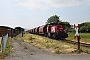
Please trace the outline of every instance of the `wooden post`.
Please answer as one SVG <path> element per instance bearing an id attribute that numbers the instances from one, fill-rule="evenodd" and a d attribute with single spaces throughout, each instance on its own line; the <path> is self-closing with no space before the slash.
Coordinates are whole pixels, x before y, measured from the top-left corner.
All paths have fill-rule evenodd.
<path id="1" fill-rule="evenodd" d="M 78 49 L 80 52 L 80 39 L 77 35 L 78 45 Z"/>
<path id="2" fill-rule="evenodd" d="M 22 38 L 23 36 L 23 31 L 22 33 Z"/>

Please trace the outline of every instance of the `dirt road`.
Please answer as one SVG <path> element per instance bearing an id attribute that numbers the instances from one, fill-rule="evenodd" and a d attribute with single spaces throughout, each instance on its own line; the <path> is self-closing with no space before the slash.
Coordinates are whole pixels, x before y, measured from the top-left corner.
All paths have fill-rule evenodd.
<path id="1" fill-rule="evenodd" d="M 35 47 L 27 43 L 22 41 L 23 40 L 12 40 L 13 47 L 13 51 L 15 51 L 9 55 L 4 59 L 7 60 L 90 60 L 90 55 L 88 54 L 83 55 L 79 54 L 52 54 L 48 51 L 50 50 L 42 50 Z"/>

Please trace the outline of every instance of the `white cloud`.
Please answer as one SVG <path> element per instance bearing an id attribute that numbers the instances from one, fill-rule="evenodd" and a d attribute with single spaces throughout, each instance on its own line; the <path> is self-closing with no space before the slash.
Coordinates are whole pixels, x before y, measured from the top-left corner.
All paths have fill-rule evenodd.
<path id="1" fill-rule="evenodd" d="M 51 0 L 53 2 L 49 2 L 51 1 L 49 0 L 47 0 L 47 3 L 51 5 L 51 7 L 58 8 L 66 7 L 71 6 L 75 6 L 80 4 L 82 2 L 78 2 L 75 0 L 65 0 L 67 1 L 63 0 L 65 1 L 61 0 L 52 0 L 54 1 Z"/>
<path id="2" fill-rule="evenodd" d="M 13 1 L 17 1 L 19 0 L 15 0 Z"/>
<path id="3" fill-rule="evenodd" d="M 85 0 L 85 2 L 88 4 L 86 5 L 90 5 L 90 0 Z"/>
<path id="4" fill-rule="evenodd" d="M 20 5 L 26 7 L 30 9 L 44 9 L 52 7 L 53 8 L 59 8 L 73 6 L 77 6 L 81 4 L 82 3 L 90 3 L 90 0 L 27 0 L 26 2 L 22 2 L 17 5 Z M 19 0 L 17 0 L 17 1 L 18 1 Z"/>
<path id="5" fill-rule="evenodd" d="M 41 0 L 27 0 L 26 2 L 20 3 L 19 4 L 19 5 L 24 6 L 31 9 L 37 9 L 40 8 L 38 9 L 43 8 L 44 10 L 45 6 L 43 5 L 43 1 Z"/>
<path id="6" fill-rule="evenodd" d="M 90 2 L 90 0 L 85 0 L 86 2 Z"/>

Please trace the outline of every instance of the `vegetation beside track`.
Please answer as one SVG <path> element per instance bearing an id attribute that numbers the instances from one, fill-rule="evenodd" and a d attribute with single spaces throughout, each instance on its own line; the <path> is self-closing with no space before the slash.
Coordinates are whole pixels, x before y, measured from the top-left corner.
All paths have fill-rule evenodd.
<path id="1" fill-rule="evenodd" d="M 78 53 L 77 46 L 77 45 L 70 44 L 60 41 L 59 41 L 52 39 L 46 37 L 40 36 L 33 34 L 26 33 L 25 35 L 24 33 L 24 37 L 21 37 L 21 33 L 18 37 L 18 38 L 24 41 L 29 43 L 30 44 L 39 48 L 40 49 L 48 49 L 53 53 L 61 54 L 72 53 Z M 85 53 L 89 53 L 90 49 L 83 47 L 82 46 L 80 51 L 83 53 L 84 52 Z"/>
<path id="2" fill-rule="evenodd" d="M 12 53 L 12 47 L 11 38 L 9 37 L 6 45 L 6 49 L 5 49 L 4 53 L 1 53 L 0 51 L 0 60 L 4 59 L 8 54 Z"/>
<path id="3" fill-rule="evenodd" d="M 81 42 L 90 43 L 90 33 L 80 33 L 81 39 L 80 40 Z M 74 33 L 68 33 L 68 35 L 69 35 L 67 39 L 70 40 L 78 41 L 76 40 L 78 39 L 74 39 Z"/>

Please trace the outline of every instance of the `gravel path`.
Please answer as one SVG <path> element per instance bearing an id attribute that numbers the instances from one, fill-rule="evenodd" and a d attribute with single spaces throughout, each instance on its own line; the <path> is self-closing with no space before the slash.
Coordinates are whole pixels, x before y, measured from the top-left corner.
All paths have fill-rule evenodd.
<path id="1" fill-rule="evenodd" d="M 47 50 L 44 51 L 37 48 L 27 43 L 22 41 L 23 40 L 12 40 L 13 47 L 13 51 L 15 51 L 9 55 L 4 59 L 7 60 L 90 60 L 90 55 L 88 54 L 83 55 L 77 54 L 51 54 L 48 50 L 46 51 Z M 26 50 L 25 48 L 26 46 Z"/>

